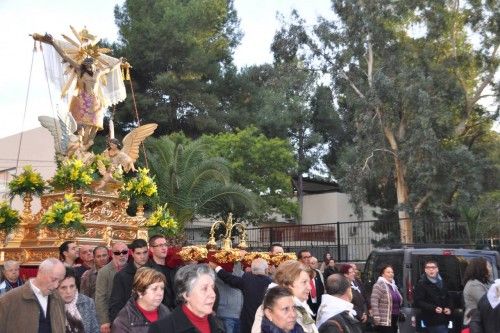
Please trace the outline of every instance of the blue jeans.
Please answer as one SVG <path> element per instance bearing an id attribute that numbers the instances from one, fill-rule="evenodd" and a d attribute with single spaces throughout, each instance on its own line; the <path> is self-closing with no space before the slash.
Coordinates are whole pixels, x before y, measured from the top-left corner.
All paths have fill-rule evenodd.
<path id="1" fill-rule="evenodd" d="M 219 317 L 223 322 L 224 323 L 225 331 L 227 333 L 240 333 L 240 320 L 237 318 Z"/>
<path id="2" fill-rule="evenodd" d="M 428 326 L 427 328 L 427 332 L 430 333 L 447 333 L 449 332 L 448 327 L 447 325 L 439 325 L 437 326 Z"/>

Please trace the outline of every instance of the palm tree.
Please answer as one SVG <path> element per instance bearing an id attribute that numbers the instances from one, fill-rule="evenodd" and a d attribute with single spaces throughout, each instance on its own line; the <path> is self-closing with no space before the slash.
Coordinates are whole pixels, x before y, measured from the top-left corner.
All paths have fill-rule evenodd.
<path id="1" fill-rule="evenodd" d="M 192 221 L 195 215 L 224 215 L 230 211 L 244 212 L 253 210 L 256 202 L 255 196 L 252 192 L 241 186 L 230 181 L 230 172 L 225 159 L 214 157 L 209 157 L 203 144 L 199 141 L 191 141 L 183 136 L 173 134 L 172 137 L 164 136 L 157 139 L 150 138 L 147 143 L 149 166 L 153 175 L 155 175 L 158 188 L 158 195 L 160 202 L 167 203 L 176 218 L 182 226 Z"/>

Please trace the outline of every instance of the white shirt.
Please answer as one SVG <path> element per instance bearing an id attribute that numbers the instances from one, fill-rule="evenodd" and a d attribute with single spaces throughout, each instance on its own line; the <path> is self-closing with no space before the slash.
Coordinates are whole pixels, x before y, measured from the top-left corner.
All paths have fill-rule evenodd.
<path id="1" fill-rule="evenodd" d="M 44 316 L 46 316 L 47 312 L 48 300 L 48 296 L 44 296 L 38 287 L 35 286 L 32 279 L 29 280 L 29 281 L 31 288 L 33 291 L 38 300 L 38 301 L 42 308 L 44 312 Z"/>

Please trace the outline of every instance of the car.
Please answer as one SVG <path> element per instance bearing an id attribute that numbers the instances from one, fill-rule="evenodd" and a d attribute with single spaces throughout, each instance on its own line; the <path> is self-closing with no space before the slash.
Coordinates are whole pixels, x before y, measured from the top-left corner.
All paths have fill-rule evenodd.
<path id="1" fill-rule="evenodd" d="M 399 333 L 411 333 L 423 331 L 423 324 L 419 317 L 419 310 L 414 307 L 414 288 L 424 271 L 424 262 L 430 259 L 438 261 L 439 273 L 445 282 L 450 294 L 453 309 L 450 333 L 459 333 L 462 327 L 463 313 L 463 305 L 462 294 L 464 286 L 463 281 L 464 272 L 470 260 L 477 257 L 483 257 L 491 263 L 494 279 L 498 278 L 500 267 L 500 253 L 495 251 L 446 248 L 401 248 L 403 249 L 373 250 L 368 257 L 362 274 L 362 278 L 366 296 L 369 302 L 372 287 L 378 278 L 380 266 L 384 264 L 392 265 L 395 273 L 395 281 L 403 297 L 403 303 L 401 311 L 405 314 L 406 320 L 399 323 Z"/>

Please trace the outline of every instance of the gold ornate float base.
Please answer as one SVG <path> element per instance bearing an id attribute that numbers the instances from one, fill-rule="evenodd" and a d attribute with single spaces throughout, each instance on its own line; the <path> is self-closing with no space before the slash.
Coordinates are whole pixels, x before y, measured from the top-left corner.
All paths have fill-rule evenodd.
<path id="1" fill-rule="evenodd" d="M 52 230 L 44 228 L 39 229 L 39 222 L 44 212 L 55 202 L 63 199 L 65 193 L 54 193 L 41 196 L 41 210 L 34 215 L 23 213 L 21 226 L 4 242 L 0 243 L 0 263 L 7 260 L 14 260 L 19 261 L 24 265 L 36 265 L 48 257 L 59 257 L 58 246 L 66 240 L 76 240 L 79 244 L 100 245 L 110 246 L 113 241 L 122 241 L 129 243 L 133 240 L 139 238 L 147 240 L 147 230 L 143 225 L 146 219 L 144 216 L 129 216 L 126 211 L 128 204 L 128 200 L 117 197 L 119 196 L 85 193 L 77 193 L 73 196 L 81 203 L 81 210 L 84 217 L 84 224 L 87 228 L 86 232 L 76 233 L 70 230 Z"/>

